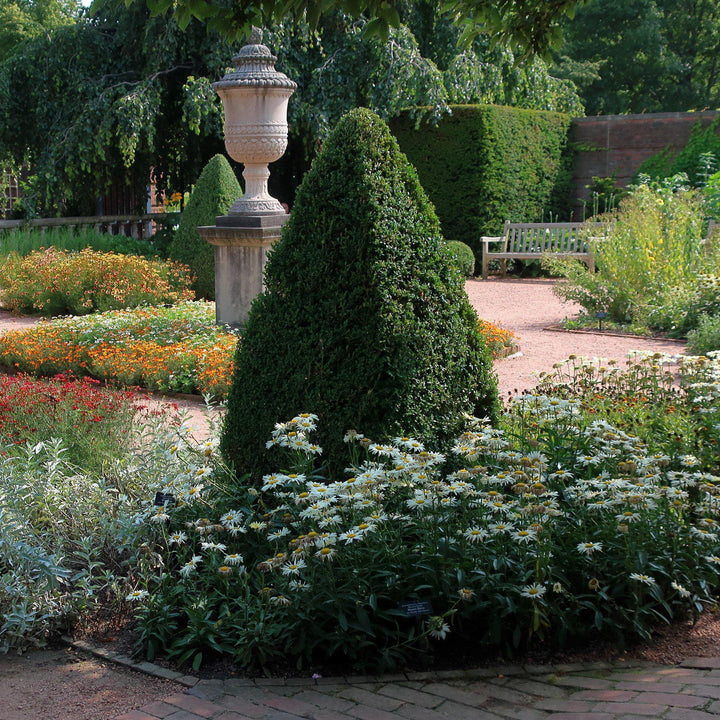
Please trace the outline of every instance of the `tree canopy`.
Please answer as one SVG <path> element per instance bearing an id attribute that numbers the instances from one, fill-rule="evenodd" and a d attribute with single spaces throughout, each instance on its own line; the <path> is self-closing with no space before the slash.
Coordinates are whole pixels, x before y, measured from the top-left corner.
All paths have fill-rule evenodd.
<path id="1" fill-rule="evenodd" d="M 680 4 L 675 0 L 594 0 L 579 8 L 573 21 L 564 23 L 564 41 L 557 64 L 557 72 L 574 81 L 580 89 L 588 114 L 632 113 L 697 110 L 720 105 L 720 0 L 694 0 Z"/>
<path id="2" fill-rule="evenodd" d="M 265 26 L 286 20 L 307 21 L 311 28 L 317 27 L 321 19 L 338 11 L 355 18 L 364 16 L 370 20 L 367 32 L 387 39 L 390 29 L 399 27 L 402 14 L 407 5 L 406 0 L 300 0 L 144 0 L 154 15 L 173 12 L 181 27 L 186 27 L 193 18 L 201 20 L 211 29 L 232 40 L 237 40 L 249 34 L 252 25 Z M 441 6 L 443 11 L 462 27 L 466 38 L 472 37 L 481 32 L 488 33 L 500 44 L 518 47 L 530 53 L 542 52 L 560 40 L 560 20 L 572 15 L 576 7 L 587 0 L 445 0 Z M 128 5 L 138 0 L 124 0 Z"/>
<path id="3" fill-rule="evenodd" d="M 5 0 L 0 6 L 0 62 L 9 57 L 21 43 L 29 39 L 48 33 L 55 28 L 74 23 L 80 13 L 78 0 Z"/>
<path id="4" fill-rule="evenodd" d="M 183 32 L 172 15 L 152 16 L 143 3 L 129 5 L 105 0 L 91 17 L 24 42 L 0 68 L 0 161 L 18 165 L 24 161 L 33 168 L 25 198 L 30 213 L 94 213 L 96 199 L 111 182 L 144 186 L 152 171 L 159 190 L 188 190 L 209 158 L 223 150 L 221 104 L 211 85 L 223 75 L 241 43 L 230 43 L 193 19 Z M 571 83 L 554 79 L 540 59 L 520 64 L 510 49 L 492 45 L 484 35 L 463 46 L 460 29 L 429 0 L 406 3 L 399 27 L 390 29 L 387 42 L 364 31 L 370 21 L 337 12 L 322 16 L 314 30 L 306 23 L 280 22 L 267 29 L 264 41 L 279 57 L 277 66 L 300 85 L 289 105 L 290 148 L 274 178 L 290 177 L 289 188 L 273 188 L 273 193 L 287 201 L 315 149 L 343 114 L 355 107 L 366 106 L 388 119 L 406 107 L 421 106 L 437 116 L 447 112 L 447 103 L 487 102 L 582 113 L 582 107 Z"/>

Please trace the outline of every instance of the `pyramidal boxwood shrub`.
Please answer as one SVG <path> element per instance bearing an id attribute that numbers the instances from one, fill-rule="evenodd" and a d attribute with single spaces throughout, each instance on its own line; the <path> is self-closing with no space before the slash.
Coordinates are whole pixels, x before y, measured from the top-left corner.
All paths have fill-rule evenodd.
<path id="1" fill-rule="evenodd" d="M 434 211 L 413 170 L 383 121 L 365 108 L 349 112 L 336 127 L 298 190 L 293 212 L 267 262 L 265 276 L 266 291 L 254 300 L 239 344 L 222 441 L 223 454 L 238 472 L 263 472 L 272 466 L 265 444 L 277 420 L 308 410 L 319 415 L 318 438 L 331 469 L 342 469 L 341 459 L 347 457 L 343 442 L 345 432 L 354 428 L 375 439 L 406 433 L 436 447 L 461 432 L 463 412 L 492 417 L 497 413 L 497 388 L 488 351 L 477 331 L 477 317 L 466 295 L 462 276 L 450 263 Z"/>
<path id="2" fill-rule="evenodd" d="M 217 154 L 207 164 L 200 175 L 180 218 L 179 226 L 168 250 L 169 257 L 188 265 L 196 277 L 193 287 L 197 297 L 211 299 L 215 298 L 214 273 L 214 247 L 198 235 L 197 226 L 214 225 L 216 216 L 226 214 L 233 202 L 242 195 L 242 190 L 228 161 L 223 155 Z"/>

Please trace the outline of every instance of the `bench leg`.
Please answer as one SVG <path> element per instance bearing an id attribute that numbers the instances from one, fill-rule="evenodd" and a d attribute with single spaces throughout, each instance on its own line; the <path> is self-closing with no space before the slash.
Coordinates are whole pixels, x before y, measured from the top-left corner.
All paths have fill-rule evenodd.
<path id="1" fill-rule="evenodd" d="M 595 265 L 594 258 L 593 256 L 589 256 L 586 262 L 588 270 L 592 275 L 595 271 Z"/>
<path id="2" fill-rule="evenodd" d="M 505 277 L 507 272 L 507 261 L 506 259 L 502 259 L 500 260 L 501 266 L 501 274 L 504 278 Z"/>
<path id="3" fill-rule="evenodd" d="M 486 252 L 483 252 L 482 257 L 482 271 L 481 276 L 483 280 L 486 280 L 488 276 L 488 264 L 489 260 Z"/>

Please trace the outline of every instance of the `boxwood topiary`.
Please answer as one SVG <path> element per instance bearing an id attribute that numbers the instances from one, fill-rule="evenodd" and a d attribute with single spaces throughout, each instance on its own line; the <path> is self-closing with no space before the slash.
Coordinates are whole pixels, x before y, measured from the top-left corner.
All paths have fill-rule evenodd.
<path id="1" fill-rule="evenodd" d="M 226 214 L 233 202 L 242 195 L 242 190 L 228 161 L 223 155 L 217 154 L 207 164 L 200 175 L 180 218 L 179 226 L 168 249 L 168 256 L 189 266 L 196 277 L 193 287 L 198 298 L 215 299 L 214 275 L 214 248 L 197 233 L 197 226 L 214 225 L 216 216 Z"/>
<path id="2" fill-rule="evenodd" d="M 239 472 L 263 472 L 275 465 L 264 448 L 275 423 L 307 410 L 319 414 L 318 438 L 333 471 L 348 463 L 342 436 L 351 428 L 377 440 L 399 433 L 411 435 L 437 446 L 461 431 L 463 411 L 494 417 L 497 411 L 497 390 L 489 354 L 476 329 L 477 317 L 466 296 L 461 275 L 450 265 L 436 216 L 413 170 L 383 121 L 366 109 L 349 112 L 336 127 L 298 190 L 294 209 L 281 238 L 271 252 L 265 270 L 266 291 L 254 300 L 239 344 L 221 446 L 226 460 Z"/>
<path id="3" fill-rule="evenodd" d="M 447 245 L 451 260 L 455 267 L 462 273 L 464 277 L 473 277 L 475 270 L 475 257 L 471 248 L 465 243 L 458 241 L 448 241 Z"/>

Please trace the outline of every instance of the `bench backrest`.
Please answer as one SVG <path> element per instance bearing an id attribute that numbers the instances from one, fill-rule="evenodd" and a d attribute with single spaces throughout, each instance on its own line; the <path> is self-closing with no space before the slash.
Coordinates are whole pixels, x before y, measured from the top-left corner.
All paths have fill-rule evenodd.
<path id="1" fill-rule="evenodd" d="M 586 223 L 518 223 L 506 222 L 504 230 L 505 252 L 517 252 L 536 253 L 551 252 L 582 253 L 589 251 L 583 235 L 588 228 Z"/>

